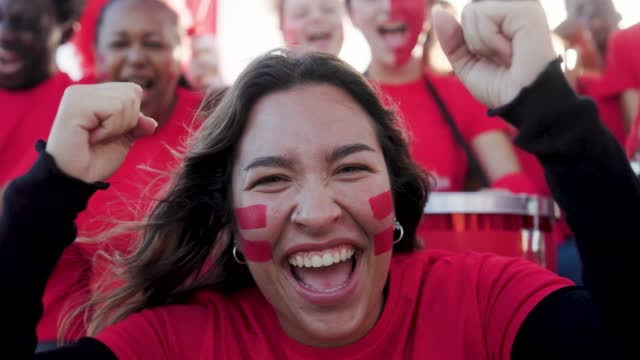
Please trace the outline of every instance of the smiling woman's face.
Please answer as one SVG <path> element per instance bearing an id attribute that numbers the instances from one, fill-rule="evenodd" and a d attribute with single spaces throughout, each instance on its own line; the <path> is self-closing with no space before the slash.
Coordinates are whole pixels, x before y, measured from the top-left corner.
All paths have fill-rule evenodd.
<path id="1" fill-rule="evenodd" d="M 312 51 L 322 52 L 334 55 L 338 55 L 343 45 L 342 4 L 339 0 L 281 0 L 283 3 L 281 11 L 281 28 L 286 45 L 291 48 L 301 53 Z"/>
<path id="2" fill-rule="evenodd" d="M 145 114 L 159 119 L 169 109 L 174 98 L 181 69 L 178 53 L 180 42 L 180 34 L 177 15 L 159 1 L 151 0 L 120 0 L 108 6 L 98 31 L 97 54 L 97 72 L 100 81 L 129 81 L 137 83 L 143 87 L 144 91 L 140 109 Z"/>
<path id="3" fill-rule="evenodd" d="M 249 269 L 259 288 L 275 309 L 281 326 L 289 336 L 305 344 L 322 347 L 332 347 L 351 343 L 362 337 L 373 327 L 383 307 L 383 289 L 387 279 L 391 255 L 394 213 L 387 167 L 370 117 L 349 95 L 332 85 L 306 85 L 268 95 L 260 100 L 252 110 L 247 127 L 240 141 L 232 173 L 232 191 L 237 223 L 235 238 L 248 262 Z"/>

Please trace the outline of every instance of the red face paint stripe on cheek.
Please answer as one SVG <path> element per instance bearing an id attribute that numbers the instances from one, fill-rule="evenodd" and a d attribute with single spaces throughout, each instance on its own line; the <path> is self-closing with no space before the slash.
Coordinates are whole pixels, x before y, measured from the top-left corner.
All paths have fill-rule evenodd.
<path id="1" fill-rule="evenodd" d="M 379 220 L 383 219 L 388 216 L 392 212 L 393 208 L 393 204 L 390 190 L 369 199 L 369 203 L 372 211 L 375 218 Z"/>
<path id="2" fill-rule="evenodd" d="M 377 256 L 381 254 L 385 253 L 391 250 L 393 246 L 393 242 L 394 226 L 392 226 L 378 234 L 374 236 L 374 254 Z"/>
<path id="3" fill-rule="evenodd" d="M 266 206 L 260 204 L 242 208 L 236 208 L 235 212 L 238 224 L 241 229 L 258 229 L 266 227 Z"/>
<path id="4" fill-rule="evenodd" d="M 267 241 L 262 240 L 250 241 L 245 239 L 241 239 L 242 249 L 243 254 L 246 260 L 253 262 L 266 262 L 272 260 L 272 249 L 271 244 Z"/>

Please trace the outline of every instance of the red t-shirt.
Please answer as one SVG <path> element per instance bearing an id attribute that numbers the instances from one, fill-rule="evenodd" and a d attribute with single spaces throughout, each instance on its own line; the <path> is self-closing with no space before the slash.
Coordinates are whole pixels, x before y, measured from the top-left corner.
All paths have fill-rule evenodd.
<path id="1" fill-rule="evenodd" d="M 76 221 L 80 237 L 92 238 L 96 235 L 109 230 L 122 221 L 129 221 L 140 220 L 147 213 L 148 207 L 165 184 L 171 171 L 176 168 L 180 160 L 173 151 L 181 152 L 187 139 L 198 124 L 194 119 L 203 97 L 199 93 L 178 87 L 176 104 L 171 115 L 163 125 L 157 129 L 153 135 L 137 140 L 121 166 L 108 180 L 111 185 L 107 191 L 99 191 L 90 199 L 87 210 L 80 214 Z"/>
<path id="2" fill-rule="evenodd" d="M 595 76 L 589 76 L 585 75 L 578 78 L 577 91 L 580 95 L 591 97 L 595 103 L 598 109 L 601 121 L 617 140 L 623 146 L 626 139 L 626 134 L 620 100 L 620 94 L 607 94 L 607 89 L 602 78 Z"/>
<path id="3" fill-rule="evenodd" d="M 365 337 L 350 345 L 338 348 L 320 349 L 304 345 L 287 336 L 280 327 L 272 307 L 255 287 L 240 292 L 228 297 L 208 291 L 201 292 L 190 304 L 167 306 L 140 312 L 102 331 L 96 338 L 104 343 L 121 359 L 353 359 L 470 359 L 477 358 L 508 359 L 517 333 L 525 317 L 545 296 L 558 289 L 572 285 L 569 281 L 524 259 L 500 257 L 490 254 L 454 254 L 437 250 L 427 250 L 408 255 L 396 255 L 391 262 L 389 292 L 383 312 L 375 326 Z"/>
<path id="4" fill-rule="evenodd" d="M 628 28 L 616 31 L 610 37 L 608 42 L 607 57 L 604 74 L 605 84 L 604 90 L 606 94 L 618 94 L 629 89 L 636 89 L 640 88 L 640 23 Z"/>
<path id="5" fill-rule="evenodd" d="M 47 139 L 65 89 L 74 83 L 66 73 L 58 72 L 47 80 L 30 89 L 17 91 L 10 91 L 0 88 L 0 107 L 2 111 L 2 120 L 0 124 L 0 190 L 10 181 L 28 171 L 38 155 L 34 147 L 38 139 Z"/>
<path id="6" fill-rule="evenodd" d="M 386 104 L 396 104 L 400 116 L 404 119 L 404 124 L 410 136 L 410 148 L 413 158 L 422 166 L 438 177 L 437 191 L 463 191 L 467 165 L 467 159 L 463 149 L 456 141 L 452 131 L 446 122 L 436 102 L 426 87 L 424 79 L 420 78 L 412 82 L 400 85 L 378 84 Z M 487 116 L 487 109 L 475 99 L 455 76 L 447 75 L 439 75 L 427 72 L 424 74 L 432 83 L 445 103 L 465 141 L 470 145 L 474 138 L 480 134 L 492 131 L 506 131 L 508 127 L 504 120 Z"/>

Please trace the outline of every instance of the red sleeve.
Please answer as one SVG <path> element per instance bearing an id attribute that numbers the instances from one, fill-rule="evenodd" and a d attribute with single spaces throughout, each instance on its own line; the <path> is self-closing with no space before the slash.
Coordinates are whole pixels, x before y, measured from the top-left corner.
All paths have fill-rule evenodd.
<path id="1" fill-rule="evenodd" d="M 573 285 L 568 279 L 561 278 L 556 274 L 540 267 L 532 262 L 523 259 L 486 256 L 479 268 L 478 282 L 476 291 L 480 317 L 485 332 L 489 358 L 498 359 L 509 359 L 515 337 L 525 318 L 534 307 L 546 296 L 560 288 Z"/>
<path id="2" fill-rule="evenodd" d="M 105 329 L 97 335 L 97 339 L 109 347 L 118 359 L 152 359 L 156 360 L 171 359 L 199 359 L 204 339 L 209 338 L 213 342 L 212 327 L 208 320 L 213 316 L 197 305 L 175 305 L 148 310 L 131 315 L 124 320 Z"/>

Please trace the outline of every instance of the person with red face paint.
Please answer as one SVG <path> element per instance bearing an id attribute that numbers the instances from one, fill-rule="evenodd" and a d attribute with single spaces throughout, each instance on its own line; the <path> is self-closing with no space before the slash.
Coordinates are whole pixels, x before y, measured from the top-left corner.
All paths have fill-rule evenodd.
<path id="1" fill-rule="evenodd" d="M 463 191 L 489 187 L 517 192 L 534 193 L 540 192 L 522 171 L 508 135 L 508 127 L 502 120 L 486 116 L 486 108 L 474 99 L 456 78 L 446 75 L 442 76 L 425 69 L 420 57 L 413 55 L 425 18 L 431 11 L 430 0 L 349 0 L 347 6 L 352 22 L 363 34 L 370 46 L 372 59 L 367 71 L 367 76 L 392 106 L 397 106 L 412 137 L 410 141 L 412 156 L 436 178 L 436 191 Z"/>
<path id="2" fill-rule="evenodd" d="M 317 51 L 334 55 L 339 54 L 343 44 L 343 38 L 342 7 L 341 0 L 277 0 L 276 4 L 280 28 L 285 43 L 288 48 L 300 54 L 312 51 Z"/>
<path id="3" fill-rule="evenodd" d="M 634 252 L 620 253 L 600 244 L 605 237 L 618 238 L 634 230 L 640 207 L 640 187 L 619 144 L 601 124 L 592 100 L 577 97 L 566 81 L 548 35 L 544 11 L 537 2 L 486 2 L 466 6 L 461 25 L 445 11 L 434 12 L 435 29 L 458 77 L 480 101 L 521 130 L 516 143 L 540 157 L 557 200 L 576 232 L 589 281 L 583 289 L 527 260 L 480 253 L 456 253 L 420 249 L 415 234 L 431 187 L 422 169 L 412 159 L 397 117 L 385 108 L 365 77 L 334 56 L 315 53 L 299 57 L 278 51 L 258 58 L 243 72 L 195 136 L 169 191 L 147 218 L 138 251 L 126 261 L 127 284 L 92 313 L 92 336 L 50 352 L 35 355 L 35 359 L 427 359 L 534 359 L 549 358 L 612 359 L 635 357 L 637 337 L 619 324 L 640 318 L 636 299 L 624 290 L 638 278 Z M 1 297 L 0 350 L 19 358 L 31 358 L 43 284 L 63 248 L 75 238 L 74 218 L 120 165 L 136 139 L 154 132 L 157 122 L 139 113 L 143 89 L 134 84 L 114 83 L 72 87 L 64 97 L 48 142 L 39 142 L 40 156 L 29 173 L 10 185 L 0 223 L 0 291 L 15 295 Z M 29 263 L 29 279 L 16 280 L 11 274 Z"/>
<path id="4" fill-rule="evenodd" d="M 73 83 L 67 74 L 59 71 L 56 62 L 56 50 L 73 35 L 75 26 L 85 3 L 81 0 L 58 1 L 40 0 L 29 2 L 14 0 L 0 0 L 0 104 L 4 118 L 0 126 L 0 193 L 9 181 L 27 171 L 35 158 L 32 152 L 34 141 L 47 135 L 52 125 L 52 119 L 64 90 Z"/>

